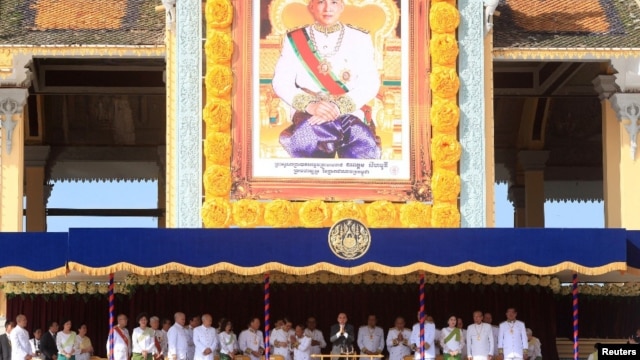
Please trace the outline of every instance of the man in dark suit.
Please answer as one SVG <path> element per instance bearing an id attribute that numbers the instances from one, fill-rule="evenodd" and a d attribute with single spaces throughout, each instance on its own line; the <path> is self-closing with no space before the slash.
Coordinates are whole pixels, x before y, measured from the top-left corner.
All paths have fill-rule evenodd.
<path id="1" fill-rule="evenodd" d="M 48 331 L 45 332 L 40 340 L 39 347 L 40 352 L 45 356 L 45 360 L 57 360 L 57 353 L 56 336 L 58 329 L 58 323 L 55 321 L 50 321 Z"/>
<path id="2" fill-rule="evenodd" d="M 351 324 L 347 324 L 347 317 L 345 313 L 340 313 L 337 319 L 339 323 L 332 325 L 330 332 L 330 340 L 333 345 L 331 353 L 336 354 L 351 353 L 354 351 L 355 333 L 354 328 Z"/>
<path id="3" fill-rule="evenodd" d="M 11 346 L 9 340 L 9 335 L 12 329 L 15 327 L 16 323 L 13 321 L 5 321 L 5 333 L 0 336 L 0 360 L 11 360 Z"/>

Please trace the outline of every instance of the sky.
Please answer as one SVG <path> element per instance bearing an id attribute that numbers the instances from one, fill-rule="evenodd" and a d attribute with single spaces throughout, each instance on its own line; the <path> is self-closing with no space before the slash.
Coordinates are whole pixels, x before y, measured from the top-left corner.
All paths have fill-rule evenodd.
<path id="1" fill-rule="evenodd" d="M 82 183 L 64 182 L 55 183 L 48 205 L 49 208 L 123 208 L 148 209 L 157 207 L 157 182 L 86 182 Z M 546 202 L 545 207 L 545 221 L 546 227 L 560 228 L 604 228 L 604 202 L 590 203 L 566 202 Z M 50 216 L 47 220 L 49 232 L 59 231 L 66 232 L 69 228 L 86 227 L 157 227 L 157 219 L 153 218 L 77 217 L 68 217 Z M 513 207 L 507 199 L 507 184 L 497 184 L 495 188 L 496 198 L 495 208 L 496 218 L 496 227 L 513 227 Z"/>

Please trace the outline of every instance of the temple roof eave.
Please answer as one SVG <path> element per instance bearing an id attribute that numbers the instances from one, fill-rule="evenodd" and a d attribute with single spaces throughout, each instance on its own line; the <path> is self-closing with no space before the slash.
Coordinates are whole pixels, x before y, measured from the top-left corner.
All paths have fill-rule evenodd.
<path id="1" fill-rule="evenodd" d="M 525 47 L 495 47 L 492 52 L 494 61 L 508 61 L 521 60 L 525 61 L 532 60 L 546 60 L 550 61 L 557 60 L 575 60 L 588 61 L 607 60 L 615 58 L 630 58 L 637 57 L 640 52 L 640 48 L 547 48 Z"/>

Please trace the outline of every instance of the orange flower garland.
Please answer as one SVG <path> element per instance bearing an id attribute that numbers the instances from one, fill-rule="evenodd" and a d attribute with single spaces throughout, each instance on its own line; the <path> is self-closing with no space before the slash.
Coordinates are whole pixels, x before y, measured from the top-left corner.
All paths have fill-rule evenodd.
<path id="1" fill-rule="evenodd" d="M 458 46 L 456 38 L 453 34 L 435 34 L 431 40 L 430 45 L 430 51 L 433 62 L 437 65 L 449 65 L 454 66 L 459 52 Z"/>
<path id="2" fill-rule="evenodd" d="M 432 190 L 434 201 L 441 201 L 456 202 L 460 191 L 460 176 L 454 171 L 443 169 L 437 169 L 432 176 Z"/>
<path id="3" fill-rule="evenodd" d="M 442 228 L 452 228 L 459 227 L 460 221 L 460 214 L 457 205 L 449 203 L 444 202 L 440 203 L 440 202 L 435 204 L 432 208 L 432 226 Z"/>
<path id="4" fill-rule="evenodd" d="M 207 72 L 205 78 L 205 83 L 208 96 L 224 97 L 230 95 L 232 87 L 233 79 L 231 68 L 229 66 L 212 64 L 207 67 Z"/>
<path id="5" fill-rule="evenodd" d="M 300 220 L 303 226 L 308 227 L 322 227 L 329 217 L 329 209 L 327 205 L 324 201 L 318 200 L 311 200 L 303 203 L 299 211 Z"/>
<path id="6" fill-rule="evenodd" d="M 230 62 L 233 51 L 233 43 L 231 35 L 228 31 L 209 30 L 212 32 L 207 37 L 205 44 L 205 52 L 207 60 L 211 63 L 220 64 L 227 64 Z"/>
<path id="7" fill-rule="evenodd" d="M 434 102 L 430 110 L 431 118 L 431 124 L 435 132 L 454 134 L 456 133 L 459 121 L 460 111 L 455 101 L 441 99 Z"/>
<path id="8" fill-rule="evenodd" d="M 431 30 L 435 33 L 454 33 L 460 22 L 460 16 L 458 11 L 455 6 L 447 2 L 436 2 L 431 7 L 429 18 L 430 26 Z"/>
<path id="9" fill-rule="evenodd" d="M 338 203 L 335 203 L 332 208 L 332 222 L 337 222 L 343 219 L 353 219 L 361 221 L 359 222 L 364 222 L 365 218 L 364 214 L 360 206 L 354 202 L 342 202 Z"/>
<path id="10" fill-rule="evenodd" d="M 431 206 L 420 202 L 410 202 L 401 206 L 400 211 L 400 220 L 403 227 L 412 228 L 422 228 L 429 227 L 431 218 Z"/>
<path id="11" fill-rule="evenodd" d="M 460 85 L 459 79 L 455 68 L 440 66 L 436 66 L 430 76 L 430 83 L 431 89 L 434 95 L 444 98 L 448 98 L 456 96 Z"/>
<path id="12" fill-rule="evenodd" d="M 207 134 L 204 146 L 206 156 L 207 168 L 211 165 L 225 165 L 230 163 L 232 147 L 231 144 L 231 140 L 228 134 L 217 132 L 209 132 Z"/>
<path id="13" fill-rule="evenodd" d="M 252 199 L 241 199 L 233 204 L 232 211 L 234 223 L 241 227 L 254 227 L 260 225 L 262 219 L 263 209 L 262 203 Z"/>
<path id="14" fill-rule="evenodd" d="M 233 17 L 233 6 L 230 0 L 207 0 L 205 10 L 205 15 L 207 23 L 207 27 L 215 29 L 220 29 L 229 27 L 232 23 Z"/>
<path id="15" fill-rule="evenodd" d="M 205 202 L 202 208 L 202 212 L 201 213 L 205 227 L 210 228 L 219 228 L 226 227 L 230 224 L 231 216 L 231 207 L 229 203 L 226 199 L 220 198 L 213 198 L 206 201 Z"/>
<path id="16" fill-rule="evenodd" d="M 204 176 L 205 199 L 209 199 L 215 197 L 225 197 L 229 195 L 231 188 L 231 172 L 229 166 L 217 165 L 211 165 L 206 168 Z"/>
<path id="17" fill-rule="evenodd" d="M 278 199 L 270 202 L 265 205 L 264 218 L 266 224 L 270 226 L 280 228 L 289 226 L 295 218 L 296 214 L 294 205 L 290 202 L 286 200 Z"/>
<path id="18" fill-rule="evenodd" d="M 206 132 L 221 132 L 228 133 L 230 130 L 232 111 L 231 103 L 229 100 L 212 97 L 208 97 L 206 105 L 203 112 L 203 117 L 206 124 Z"/>
<path id="19" fill-rule="evenodd" d="M 366 211 L 367 221 L 370 227 L 375 227 L 379 228 L 390 227 L 396 220 L 396 210 L 394 206 L 391 202 L 387 201 L 376 201 L 368 205 Z"/>

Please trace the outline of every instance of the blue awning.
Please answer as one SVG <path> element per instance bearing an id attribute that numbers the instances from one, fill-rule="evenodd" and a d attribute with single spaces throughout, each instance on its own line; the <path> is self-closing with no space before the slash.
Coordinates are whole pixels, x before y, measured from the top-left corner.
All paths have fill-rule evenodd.
<path id="1" fill-rule="evenodd" d="M 540 275 L 546 275 L 568 270 L 588 275 L 598 275 L 617 270 L 627 270 L 627 231 L 620 229 L 371 229 L 371 245 L 365 255 L 355 260 L 344 260 L 336 256 L 328 245 L 328 229 L 290 229 L 72 229 L 69 233 L 69 265 L 71 269 L 94 275 L 103 275 L 116 271 L 127 271 L 148 275 L 174 270 L 195 275 L 201 275 L 219 271 L 229 271 L 246 276 L 271 271 L 300 275 L 321 271 L 328 271 L 343 275 L 348 275 L 371 271 L 397 275 L 420 271 L 444 275 L 470 270 L 488 274 L 501 274 L 518 270 Z"/>
<path id="2" fill-rule="evenodd" d="M 332 252 L 328 243 L 328 229 L 129 229 L 72 229 L 67 233 L 0 233 L 0 275 L 14 274 L 36 279 L 43 279 L 63 275 L 67 269 L 98 276 L 120 271 L 127 271 L 143 275 L 153 275 L 173 270 L 198 276 L 224 270 L 243 275 L 253 275 L 270 271 L 276 271 L 288 274 L 303 275 L 319 271 L 328 271 L 342 275 L 350 275 L 370 271 L 399 275 L 420 271 L 443 275 L 472 271 L 493 275 L 519 271 L 540 275 L 556 274 L 565 270 L 587 275 L 600 275 L 615 271 L 625 271 L 630 267 L 640 268 L 640 232 L 617 229 L 371 229 L 371 246 L 363 256 L 354 260 L 343 260 Z"/>
<path id="3" fill-rule="evenodd" d="M 0 275 L 22 275 L 34 279 L 46 279 L 66 274 L 66 267 L 68 252 L 68 233 L 0 233 Z"/>

